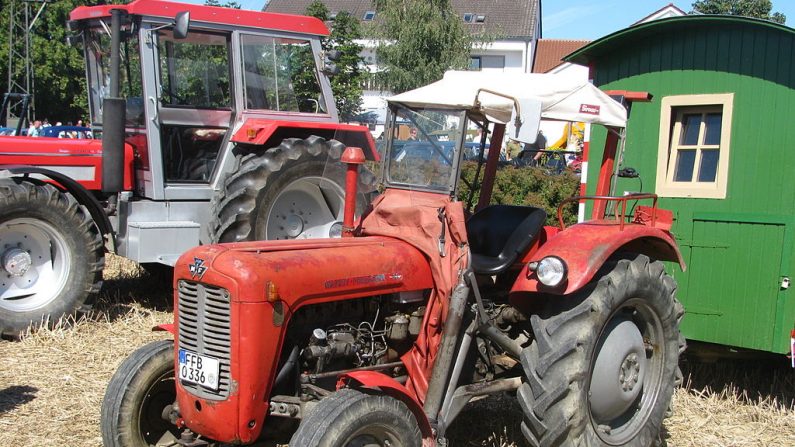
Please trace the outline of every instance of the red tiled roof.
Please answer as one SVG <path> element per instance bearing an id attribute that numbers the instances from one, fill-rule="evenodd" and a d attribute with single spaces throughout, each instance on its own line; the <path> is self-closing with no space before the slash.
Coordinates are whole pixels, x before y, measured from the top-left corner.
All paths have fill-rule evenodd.
<path id="1" fill-rule="evenodd" d="M 591 42 L 587 40 L 574 40 L 552 39 L 538 39 L 532 73 L 545 73 L 564 63 L 562 58 Z"/>

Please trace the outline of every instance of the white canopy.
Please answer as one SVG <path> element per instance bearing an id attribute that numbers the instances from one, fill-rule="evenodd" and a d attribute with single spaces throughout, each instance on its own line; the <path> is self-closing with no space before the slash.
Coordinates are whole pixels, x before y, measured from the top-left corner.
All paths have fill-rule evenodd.
<path id="1" fill-rule="evenodd" d="M 507 123 L 510 119 L 514 106 L 513 101 L 503 97 L 483 92 L 478 95 L 479 89 L 488 89 L 519 100 L 532 99 L 541 102 L 541 118 L 555 120 L 601 124 L 607 126 L 626 127 L 627 113 L 625 108 L 589 82 L 576 80 L 552 74 L 539 74 L 461 71 L 448 71 L 441 80 L 423 87 L 390 97 L 388 101 L 402 104 L 412 107 L 429 107 L 474 109 L 476 96 L 480 101 L 482 111 L 493 121 Z"/>

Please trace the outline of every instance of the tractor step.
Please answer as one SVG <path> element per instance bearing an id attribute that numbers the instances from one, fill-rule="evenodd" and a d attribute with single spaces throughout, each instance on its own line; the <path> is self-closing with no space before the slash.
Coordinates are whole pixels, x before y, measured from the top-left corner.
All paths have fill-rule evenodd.
<path id="1" fill-rule="evenodd" d="M 173 265 L 181 254 L 199 244 L 200 224 L 192 221 L 158 221 L 154 222 L 129 222 L 127 226 L 128 236 L 125 256 L 140 263 L 152 262 Z"/>

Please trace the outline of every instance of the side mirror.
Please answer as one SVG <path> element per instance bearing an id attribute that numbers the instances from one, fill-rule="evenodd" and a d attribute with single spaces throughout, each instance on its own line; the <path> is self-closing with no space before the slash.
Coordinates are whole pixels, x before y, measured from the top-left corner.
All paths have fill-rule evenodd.
<path id="1" fill-rule="evenodd" d="M 81 44 L 83 40 L 83 38 L 82 34 L 77 34 L 79 35 L 70 35 L 66 36 L 66 44 L 73 47 Z"/>
<path id="2" fill-rule="evenodd" d="M 173 35 L 174 39 L 183 39 L 187 37 L 189 28 L 190 16 L 190 11 L 183 11 L 176 14 L 174 27 L 173 31 Z"/>
<path id="3" fill-rule="evenodd" d="M 528 98 L 518 99 L 520 113 L 514 108 L 510 120 L 506 125 L 506 137 L 526 143 L 535 143 L 540 125 L 542 104 L 539 100 Z"/>
<path id="4" fill-rule="evenodd" d="M 330 50 L 325 53 L 326 57 L 327 58 L 331 61 L 338 61 L 341 57 L 342 55 L 341 51 L 337 50 Z"/>
<path id="5" fill-rule="evenodd" d="M 339 73 L 339 69 L 336 64 L 331 63 L 327 63 L 324 68 L 323 73 L 327 75 L 328 76 L 333 76 L 338 74 Z"/>

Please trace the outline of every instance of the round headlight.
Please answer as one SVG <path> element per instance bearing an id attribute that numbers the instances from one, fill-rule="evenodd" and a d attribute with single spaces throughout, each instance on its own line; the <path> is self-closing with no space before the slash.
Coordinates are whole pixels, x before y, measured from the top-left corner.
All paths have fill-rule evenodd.
<path id="1" fill-rule="evenodd" d="M 535 271 L 540 282 L 545 285 L 551 287 L 559 285 L 566 279 L 567 273 L 567 267 L 564 261 L 558 257 L 551 256 L 541 259 L 538 263 Z"/>

